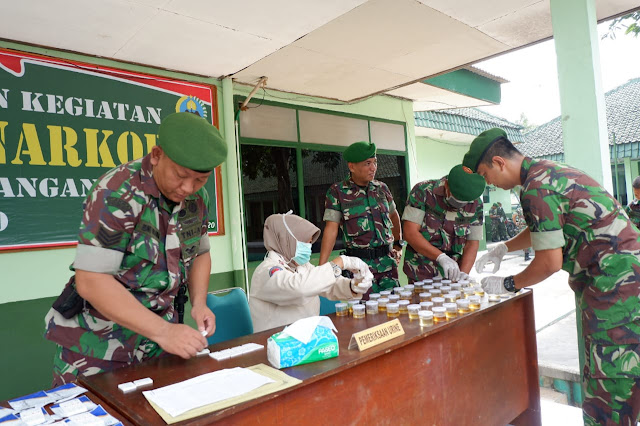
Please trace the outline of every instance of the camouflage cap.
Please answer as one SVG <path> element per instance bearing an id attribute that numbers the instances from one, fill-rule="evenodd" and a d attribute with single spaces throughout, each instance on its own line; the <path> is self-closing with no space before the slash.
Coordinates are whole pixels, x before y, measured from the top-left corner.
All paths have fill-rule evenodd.
<path id="1" fill-rule="evenodd" d="M 186 112 L 177 112 L 169 115 L 162 120 L 158 133 L 158 144 L 170 159 L 179 165 L 195 171 L 204 172 L 212 171 L 226 159 L 227 151 L 227 146 L 218 129 L 204 119 L 192 113 Z"/>
<path id="2" fill-rule="evenodd" d="M 492 128 L 481 133 L 474 139 L 468 151 L 464 156 L 462 165 L 467 167 L 474 172 L 477 172 L 477 168 L 485 153 L 493 143 L 502 138 L 507 139 L 507 134 L 503 129 L 497 128 Z"/>
<path id="3" fill-rule="evenodd" d="M 361 141 L 352 144 L 344 151 L 343 155 L 344 161 L 355 163 L 359 162 L 364 161 L 375 156 L 376 154 L 376 145 L 370 142 Z"/>
<path id="4" fill-rule="evenodd" d="M 486 184 L 485 179 L 481 176 L 472 172 L 469 168 L 462 165 L 456 165 L 451 170 L 447 178 L 449 189 L 454 198 L 460 201 L 473 201 L 480 197 L 484 191 Z"/>

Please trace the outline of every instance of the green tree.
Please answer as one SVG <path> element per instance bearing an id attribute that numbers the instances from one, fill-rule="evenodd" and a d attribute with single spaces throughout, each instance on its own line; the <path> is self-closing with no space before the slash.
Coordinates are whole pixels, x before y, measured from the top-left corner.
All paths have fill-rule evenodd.
<path id="1" fill-rule="evenodd" d="M 533 123 L 530 122 L 528 118 L 525 114 L 526 113 L 522 112 L 519 119 L 517 121 L 516 119 L 516 124 L 522 126 L 522 131 L 525 133 L 530 131 L 537 127 L 537 125 Z"/>
<path id="2" fill-rule="evenodd" d="M 602 38 L 606 38 L 615 39 L 616 35 L 614 34 L 621 29 L 625 29 L 624 34 L 626 35 L 630 34 L 636 37 L 640 34 L 640 11 L 636 11 L 631 13 L 630 13 L 614 19 L 610 23 L 608 32 L 604 34 Z"/>

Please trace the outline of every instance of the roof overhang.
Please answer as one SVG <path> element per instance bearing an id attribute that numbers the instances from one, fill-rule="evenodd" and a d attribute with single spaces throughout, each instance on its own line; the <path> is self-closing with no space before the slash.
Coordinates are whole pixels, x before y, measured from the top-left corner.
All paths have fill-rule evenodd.
<path id="1" fill-rule="evenodd" d="M 473 0 L 357 0 L 324 1 L 308 0 L 264 2 L 257 0 L 237 0 L 230 2 L 203 0 L 112 0 L 96 2 L 81 0 L 22 0 L 0 2 L 0 14 L 3 18 L 0 35 L 3 39 L 204 76 L 219 78 L 229 76 L 242 83 L 253 84 L 262 76 L 268 76 L 268 88 L 349 102 L 382 93 L 389 93 L 419 101 L 426 99 L 420 85 L 427 78 L 431 87 L 446 90 L 432 78 L 484 59 L 552 37 L 549 0 L 495 0 L 490 2 Z M 602 20 L 640 7 L 640 0 L 596 0 L 598 20 Z M 465 96 L 470 94 L 454 91 L 454 95 Z M 394 91 L 405 88 L 401 95 Z"/>

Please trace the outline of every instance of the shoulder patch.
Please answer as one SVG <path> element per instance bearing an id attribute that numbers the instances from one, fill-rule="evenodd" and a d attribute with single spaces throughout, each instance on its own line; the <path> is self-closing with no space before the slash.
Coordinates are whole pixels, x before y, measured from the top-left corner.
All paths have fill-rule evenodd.
<path id="1" fill-rule="evenodd" d="M 282 270 L 284 269 L 279 266 L 275 266 L 269 269 L 269 275 L 270 277 L 274 275 L 277 272 Z"/>

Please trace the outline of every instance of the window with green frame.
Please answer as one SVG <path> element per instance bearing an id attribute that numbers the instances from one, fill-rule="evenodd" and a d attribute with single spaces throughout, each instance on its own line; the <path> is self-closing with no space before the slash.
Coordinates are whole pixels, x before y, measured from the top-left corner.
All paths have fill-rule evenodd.
<path id="1" fill-rule="evenodd" d="M 348 168 L 342 157 L 342 153 L 350 141 L 349 137 L 367 137 L 378 145 L 390 146 L 388 140 L 395 138 L 396 147 L 401 132 L 403 151 L 378 149 L 378 170 L 376 178 L 386 183 L 391 191 L 400 214 L 403 210 L 407 194 L 406 140 L 403 123 L 385 122 L 362 117 L 304 108 L 305 137 L 316 140 L 326 139 L 343 145 L 300 142 L 300 107 L 269 102 L 262 105 L 252 104 L 248 114 L 240 113 L 240 148 L 244 208 L 249 261 L 261 261 L 266 251 L 263 244 L 262 233 L 264 221 L 270 214 L 292 211 L 324 229 L 323 219 L 326 192 L 332 184 L 348 178 L 349 174 Z M 321 131 L 323 127 L 317 124 L 337 123 L 348 137 L 341 137 L 333 127 L 329 137 Z M 312 246 L 313 253 L 319 253 L 321 240 Z M 340 250 L 342 243 L 340 235 L 335 248 Z"/>

